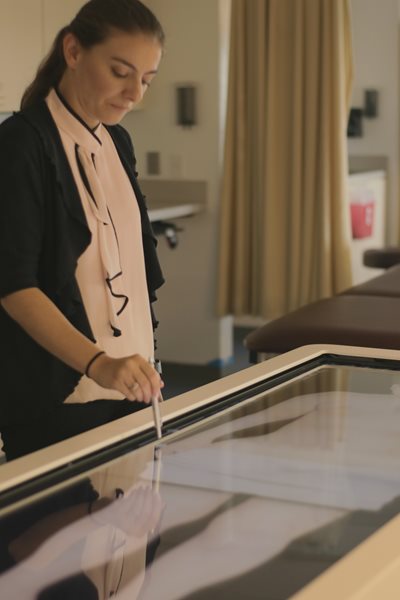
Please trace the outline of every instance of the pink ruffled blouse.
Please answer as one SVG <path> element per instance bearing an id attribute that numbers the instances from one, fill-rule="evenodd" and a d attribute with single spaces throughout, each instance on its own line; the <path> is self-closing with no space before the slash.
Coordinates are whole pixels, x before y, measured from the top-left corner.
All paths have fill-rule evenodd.
<path id="1" fill-rule="evenodd" d="M 143 252 L 140 215 L 135 195 L 111 137 L 101 123 L 94 132 L 74 114 L 53 88 L 45 100 L 58 129 L 82 203 L 92 238 L 90 245 L 79 258 L 76 274 L 77 280 L 91 328 L 99 347 L 109 355 L 117 358 L 138 353 L 147 359 L 153 356 L 154 349 L 153 334 Z M 83 374 L 74 391 L 65 401 L 81 403 L 98 399 L 122 399 L 123 395 L 113 390 L 106 390 Z"/>

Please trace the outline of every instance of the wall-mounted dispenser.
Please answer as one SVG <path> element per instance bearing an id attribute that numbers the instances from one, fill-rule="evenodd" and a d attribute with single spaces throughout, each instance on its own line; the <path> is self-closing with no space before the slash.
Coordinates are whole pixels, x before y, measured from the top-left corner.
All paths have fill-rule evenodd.
<path id="1" fill-rule="evenodd" d="M 366 89 L 364 92 L 364 107 L 351 107 L 349 117 L 347 131 L 347 137 L 363 137 L 363 118 L 378 118 L 378 111 L 379 93 L 377 89 Z"/>
<path id="2" fill-rule="evenodd" d="M 379 97 L 377 89 L 367 89 L 364 93 L 364 116 L 368 118 L 374 118 L 378 116 L 378 97 Z"/>
<path id="3" fill-rule="evenodd" d="M 363 111 L 361 108 L 351 107 L 348 122 L 347 133 L 347 137 L 362 137 L 363 133 L 363 126 L 362 119 Z"/>
<path id="4" fill-rule="evenodd" d="M 187 128 L 197 124 L 197 112 L 196 101 L 197 91 L 195 85 L 181 85 L 176 87 L 177 115 L 177 124 Z"/>

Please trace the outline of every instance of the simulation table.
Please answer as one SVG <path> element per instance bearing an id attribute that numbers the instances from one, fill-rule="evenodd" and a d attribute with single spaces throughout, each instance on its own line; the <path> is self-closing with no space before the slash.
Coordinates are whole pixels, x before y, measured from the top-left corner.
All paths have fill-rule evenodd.
<path id="1" fill-rule="evenodd" d="M 0 466 L 0 600 L 77 600 L 114 598 L 134 600 L 294 599 L 299 600 L 392 600 L 400 595 L 400 351 L 335 346 L 308 346 L 284 354 L 162 403 L 164 429 L 162 441 L 156 440 L 151 408 Z"/>

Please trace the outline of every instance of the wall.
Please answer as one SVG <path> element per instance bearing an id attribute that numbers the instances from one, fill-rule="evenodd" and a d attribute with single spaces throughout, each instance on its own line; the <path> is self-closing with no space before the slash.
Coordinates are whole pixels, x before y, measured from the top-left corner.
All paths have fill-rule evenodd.
<path id="1" fill-rule="evenodd" d="M 368 88 L 376 88 L 379 92 L 379 117 L 374 119 L 363 119 L 364 131 L 363 137 L 349 139 L 349 155 L 379 155 L 386 156 L 388 160 L 388 195 L 387 218 L 387 238 L 390 243 L 398 243 L 398 218 L 399 180 L 398 172 L 399 160 L 399 74 L 400 70 L 399 49 L 399 0 L 351 0 L 355 75 L 352 100 L 352 106 L 363 107 L 363 91 Z"/>
<path id="2" fill-rule="evenodd" d="M 161 172 L 157 179 L 205 181 L 208 189 L 205 210 L 198 216 L 178 222 L 184 227 L 177 251 L 170 250 L 161 238 L 159 246 L 159 254 L 168 283 L 160 291 L 156 311 L 161 324 L 158 332 L 159 354 L 162 359 L 176 362 L 203 363 L 228 360 L 232 353 L 232 321 L 230 317 L 219 319 L 214 312 L 216 303 L 218 218 L 224 114 L 223 104 L 226 76 L 221 78 L 221 70 L 226 70 L 226 60 L 229 0 L 148 0 L 147 4 L 157 15 L 165 28 L 167 39 L 166 51 L 160 70 L 145 100 L 143 109 L 127 116 L 124 121 L 134 140 L 140 175 L 146 179 L 146 153 L 153 150 L 160 153 Z M 182 83 L 194 83 L 198 91 L 198 125 L 187 130 L 175 124 L 175 86 Z"/>

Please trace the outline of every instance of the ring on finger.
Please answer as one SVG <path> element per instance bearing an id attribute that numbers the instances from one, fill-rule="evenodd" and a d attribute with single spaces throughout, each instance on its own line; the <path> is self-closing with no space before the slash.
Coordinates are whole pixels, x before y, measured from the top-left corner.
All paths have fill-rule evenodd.
<path id="1" fill-rule="evenodd" d="M 132 390 L 136 390 L 139 386 L 140 385 L 136 382 L 135 382 L 127 387 L 129 388 L 127 389 Z"/>

